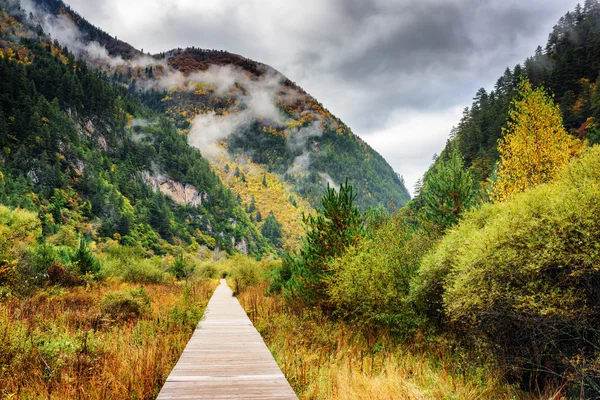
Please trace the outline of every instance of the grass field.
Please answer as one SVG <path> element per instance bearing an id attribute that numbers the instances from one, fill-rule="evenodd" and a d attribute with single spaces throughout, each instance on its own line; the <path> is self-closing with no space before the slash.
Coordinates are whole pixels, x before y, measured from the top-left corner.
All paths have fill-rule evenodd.
<path id="1" fill-rule="evenodd" d="M 361 332 L 349 324 L 330 321 L 318 312 L 303 311 L 295 313 L 281 298 L 263 296 L 266 285 L 258 285 L 250 288 L 239 295 L 239 299 L 267 344 L 300 399 L 337 399 L 341 400 L 398 399 L 506 399 L 561 398 L 553 393 L 533 395 L 525 393 L 506 383 L 501 369 L 485 361 L 482 356 L 478 359 L 456 350 L 451 341 L 438 338 L 429 340 L 419 336 L 410 343 L 397 343 L 392 337 L 381 332 Z"/>
<path id="2" fill-rule="evenodd" d="M 13 299 L 0 303 L 0 397 L 4 399 L 150 399 L 155 398 L 194 330 L 217 283 L 213 280 L 199 283 L 138 285 L 109 281 L 89 286 L 69 289 L 48 289 L 26 299 Z"/>

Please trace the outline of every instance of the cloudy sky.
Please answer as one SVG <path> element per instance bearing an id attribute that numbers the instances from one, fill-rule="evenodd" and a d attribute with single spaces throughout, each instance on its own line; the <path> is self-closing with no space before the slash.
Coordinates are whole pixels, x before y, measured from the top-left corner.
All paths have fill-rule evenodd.
<path id="1" fill-rule="evenodd" d="M 490 89 L 507 66 L 513 66 L 532 54 L 538 44 L 544 45 L 551 29 L 560 17 L 575 7 L 577 0 L 306 0 L 299 1 L 272 0 L 65 0 L 77 11 L 95 25 L 146 52 L 156 53 L 178 47 L 194 46 L 203 48 L 227 50 L 270 65 L 298 84 L 315 97 L 386 158 L 396 171 L 404 176 L 409 191 L 430 164 L 433 154 L 441 151 L 453 125 L 457 124 L 465 106 L 469 106 L 478 87 Z"/>

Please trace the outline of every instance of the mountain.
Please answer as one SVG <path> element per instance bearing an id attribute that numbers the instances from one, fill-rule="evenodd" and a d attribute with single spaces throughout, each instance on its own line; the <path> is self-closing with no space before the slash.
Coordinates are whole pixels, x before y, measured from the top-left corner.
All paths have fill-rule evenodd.
<path id="1" fill-rule="evenodd" d="M 116 127 L 137 146 L 153 141 L 155 151 L 143 165 L 128 161 L 125 155 L 119 162 L 127 162 L 128 167 L 118 169 L 123 181 L 134 175 L 156 195 L 168 197 L 174 208 L 204 207 L 199 215 L 191 216 L 179 211 L 179 222 L 190 235 L 198 229 L 196 240 L 212 247 L 258 251 L 262 248 L 260 234 L 265 218 L 272 214 L 281 226 L 283 238 L 277 245 L 287 249 L 297 248 L 302 231 L 302 215 L 318 205 L 326 185 L 334 186 L 348 178 L 354 186 L 359 208 L 379 207 L 394 209 L 403 206 L 411 198 L 401 179 L 384 159 L 306 92 L 273 68 L 241 56 L 218 50 L 178 49 L 154 55 L 148 55 L 92 25 L 60 0 L 38 0 L 20 3 L 4 0 L 5 17 L 18 19 L 3 30 L 5 54 L 12 52 L 20 56 L 20 50 L 30 56 L 32 70 L 46 54 L 38 56 L 39 49 L 31 49 L 35 41 L 47 42 L 44 46 L 55 59 L 51 68 L 52 84 L 42 80 L 33 83 L 46 100 L 58 99 L 59 110 L 66 114 L 74 126 L 86 127 L 100 138 L 100 151 L 119 153 L 122 140 L 110 138 L 116 134 L 113 119 L 118 120 L 117 115 L 100 109 L 125 100 L 134 103 L 137 111 L 125 110 L 125 124 Z M 77 73 L 71 78 L 70 67 L 97 76 L 101 90 L 82 85 Z M 226 202 L 228 211 L 210 207 L 210 198 Z M 108 91 L 113 93 L 91 105 L 85 103 Z M 31 170 L 29 166 L 10 166 L 12 173 Z M 170 148 L 163 142 L 167 137 L 180 143 Z M 117 185 L 114 190 L 128 198 L 126 189 Z M 189 170 L 202 175 L 202 179 L 191 179 Z M 188 222 L 192 219 L 205 221 L 196 225 Z M 6 116 L 15 110 L 7 109 Z"/>
<path id="2" fill-rule="evenodd" d="M 541 86 L 549 90 L 560 107 L 565 127 L 573 135 L 581 139 L 585 139 L 591 144 L 600 143 L 600 31 L 598 24 L 600 17 L 600 5 L 597 0 L 587 0 L 583 7 L 577 6 L 574 11 L 566 13 L 554 27 L 544 48 L 540 46 L 536 49 L 535 54 L 513 68 L 507 68 L 505 72 L 497 81 L 493 90 L 488 93 L 485 89 L 479 89 L 470 108 L 466 108 L 458 125 L 451 133 L 447 146 L 440 155 L 438 161 L 448 159 L 453 149 L 458 148 L 464 157 L 466 167 L 470 167 L 481 186 L 487 185 L 487 181 L 492 175 L 499 157 L 497 149 L 498 140 L 503 137 L 503 129 L 506 125 L 510 103 L 517 97 L 517 86 L 522 78 L 526 78 L 535 86 Z"/>
<path id="3" fill-rule="evenodd" d="M 0 168 L 0 202 L 5 205 L 25 207 L 39 213 L 45 237 L 59 234 L 66 226 L 75 226 L 80 235 L 90 238 L 113 238 L 124 244 L 139 244 L 149 251 L 160 254 L 173 251 L 177 246 L 202 245 L 231 252 L 237 250 L 258 256 L 272 251 L 272 247 L 257 229 L 230 190 L 224 186 L 200 152 L 192 147 L 167 118 L 144 105 L 124 88 L 111 82 L 107 75 L 93 68 L 58 43 L 49 40 L 33 14 L 27 15 L 20 8 L 18 3 L 0 1 L 0 138 L 1 159 Z"/>
<path id="4" fill-rule="evenodd" d="M 354 186 L 359 207 L 364 210 L 370 207 L 399 208 L 408 202 L 410 197 L 401 179 L 383 158 L 299 86 L 269 66 L 225 51 L 192 48 L 177 49 L 154 55 L 146 54 L 96 28 L 59 0 L 35 0 L 36 9 L 32 12 L 44 31 L 111 77 L 112 82 L 128 87 L 129 92 L 158 113 L 167 115 L 180 132 L 187 134 L 189 143 L 200 149 L 211 165 L 248 210 L 253 198 L 256 204 L 266 205 L 259 211 L 264 215 L 273 212 L 282 223 L 286 242 L 291 246 L 297 243 L 301 230 L 301 212 L 318 205 L 327 183 L 334 186 L 348 178 Z M 231 175 L 238 168 L 246 174 L 269 176 L 278 182 L 275 188 L 256 191 L 236 182 Z M 305 208 L 297 209 L 298 201 L 307 203 Z M 76 32 L 68 36 L 61 33 L 65 30 Z M 273 197 L 282 201 L 274 205 Z"/>

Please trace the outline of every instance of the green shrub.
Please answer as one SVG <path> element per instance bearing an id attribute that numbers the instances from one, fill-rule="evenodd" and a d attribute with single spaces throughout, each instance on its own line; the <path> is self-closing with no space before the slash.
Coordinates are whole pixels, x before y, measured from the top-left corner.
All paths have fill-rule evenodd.
<path id="1" fill-rule="evenodd" d="M 397 333 L 405 333 L 416 326 L 414 314 L 406 302 L 411 280 L 415 275 L 424 252 L 430 247 L 430 236 L 406 223 L 401 213 L 381 226 L 370 237 L 363 240 L 356 246 L 350 247 L 344 255 L 334 260 L 329 267 L 333 274 L 328 280 L 328 288 L 329 302 L 339 316 L 365 326 L 379 325 L 389 327 Z"/>
<path id="2" fill-rule="evenodd" d="M 472 234 L 484 226 L 489 216 L 489 208 L 484 207 L 476 212 L 468 213 L 466 218 L 461 222 L 460 227 L 461 234 L 455 234 L 456 228 L 450 230 L 443 240 L 436 245 L 433 250 L 426 253 L 422 259 L 420 267 L 410 286 L 409 300 L 411 304 L 420 315 L 427 318 L 429 322 L 440 328 L 443 321 L 443 301 L 444 287 L 448 275 L 452 269 L 454 260 L 468 249 L 464 245 L 464 237 Z"/>
<path id="3" fill-rule="evenodd" d="M 149 295 L 143 287 L 137 290 L 133 289 L 126 291 L 112 292 L 107 294 L 102 301 L 102 308 L 103 314 L 114 320 L 127 321 L 133 320 L 142 317 L 150 309 L 150 302 Z"/>
<path id="4" fill-rule="evenodd" d="M 58 255 L 54 246 L 50 244 L 41 244 L 32 249 L 28 252 L 27 261 L 21 265 L 21 272 L 31 283 L 40 284 L 47 281 L 48 277 L 48 269 L 53 265 L 58 263 Z M 29 268 L 25 269 L 27 264 Z"/>
<path id="5" fill-rule="evenodd" d="M 89 274 L 93 276 L 97 276 L 101 268 L 101 264 L 89 248 L 87 242 L 82 239 L 72 259 L 73 264 L 78 268 L 79 272 L 83 275 Z"/>
<path id="6" fill-rule="evenodd" d="M 65 246 L 72 248 L 74 248 L 79 245 L 79 241 L 78 236 L 73 226 L 67 225 L 62 225 L 58 233 L 48 238 L 48 242 L 56 245 Z"/>
<path id="7" fill-rule="evenodd" d="M 104 254 L 102 254 L 102 275 L 115 277 L 127 282 L 146 284 L 155 283 L 162 283 L 165 279 L 165 268 L 160 258 L 156 257 L 150 258 L 146 258 L 146 254 L 141 248 L 135 247 L 123 246 L 116 242 L 111 242 L 106 245 Z"/>
<path id="8" fill-rule="evenodd" d="M 441 294 L 445 316 L 451 326 L 491 344 L 513 369 L 534 371 L 529 378 L 558 375 L 565 379 L 582 384 L 581 390 L 600 394 L 600 374 L 597 366 L 600 347 L 600 147 L 595 146 L 571 164 L 556 184 L 538 186 L 502 203 L 485 205 L 482 209 L 467 214 L 459 227 L 450 232 L 425 260 L 415 291 L 416 297 L 423 299 L 430 295 L 438 302 Z"/>
<path id="9" fill-rule="evenodd" d="M 196 274 L 200 279 L 205 280 L 214 279 L 218 277 L 219 275 L 219 269 L 216 263 L 210 262 L 206 263 L 204 263 L 197 269 Z"/>
<path id="10" fill-rule="evenodd" d="M 175 259 L 171 267 L 169 268 L 169 272 L 178 279 L 186 279 L 192 275 L 195 269 L 195 265 L 194 262 L 183 254 L 179 254 Z"/>
<path id="11" fill-rule="evenodd" d="M 152 259 L 142 259 L 132 260 L 122 266 L 122 270 L 120 276 L 123 281 L 135 283 L 160 283 L 164 281 L 165 273 L 161 266 L 159 259 L 154 258 Z"/>
<path id="12" fill-rule="evenodd" d="M 27 284 L 20 276 L 18 269 L 20 264 L 22 264 L 23 253 L 22 249 L 32 244 L 42 233 L 40 221 L 35 213 L 21 209 L 12 210 L 3 205 L 0 205 L 0 287 L 4 286 L 11 287 L 25 287 Z M 4 290 L 0 290 L 0 294 L 8 292 Z"/>
<path id="13" fill-rule="evenodd" d="M 31 288 L 33 286 L 42 286 L 49 283 L 55 285 L 72 286 L 77 285 L 80 281 L 78 274 L 71 262 L 73 255 L 72 251 L 66 247 L 58 247 L 48 243 L 44 243 L 28 249 L 25 253 L 22 261 L 18 265 L 19 274 L 21 281 Z"/>
<path id="14" fill-rule="evenodd" d="M 249 287 L 258 283 L 261 281 L 261 271 L 258 262 L 246 256 L 237 255 L 229 260 L 232 265 L 229 275 L 232 279 L 234 284 L 234 296 L 244 291 Z"/>

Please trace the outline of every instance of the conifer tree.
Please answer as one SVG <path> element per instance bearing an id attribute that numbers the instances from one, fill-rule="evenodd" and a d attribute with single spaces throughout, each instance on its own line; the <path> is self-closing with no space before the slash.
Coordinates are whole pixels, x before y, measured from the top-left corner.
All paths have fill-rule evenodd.
<path id="1" fill-rule="evenodd" d="M 421 193 L 423 198 L 424 205 L 423 210 L 425 219 L 429 220 L 443 229 L 447 228 L 457 223 L 460 214 L 470 207 L 475 203 L 475 199 L 474 180 L 470 172 L 464 170 L 463 159 L 459 151 L 456 148 L 451 154 L 448 160 L 443 160 L 435 165 L 435 169 L 426 175 L 426 180 Z"/>

